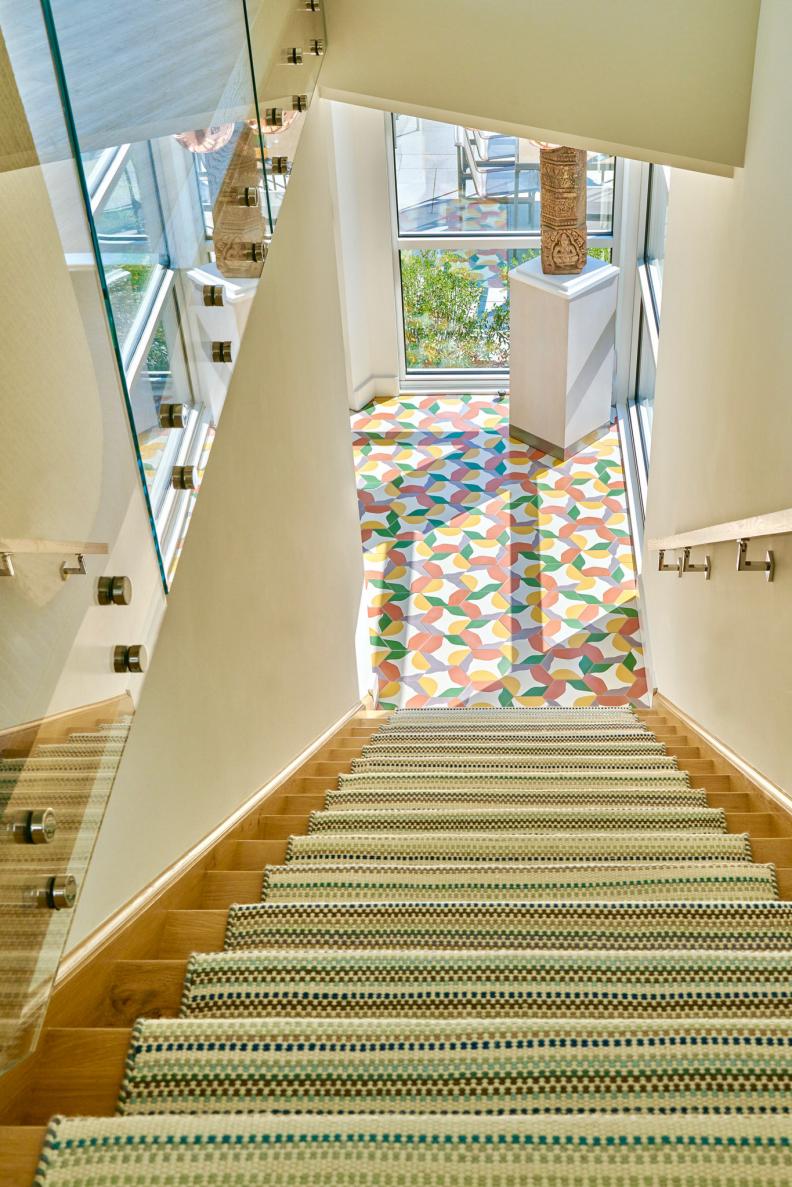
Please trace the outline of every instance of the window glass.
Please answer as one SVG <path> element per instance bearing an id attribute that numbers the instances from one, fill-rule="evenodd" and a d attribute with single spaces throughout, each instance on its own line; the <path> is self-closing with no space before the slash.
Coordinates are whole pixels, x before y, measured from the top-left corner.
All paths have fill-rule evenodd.
<path id="1" fill-rule="evenodd" d="M 636 401 L 640 415 L 639 422 L 646 465 L 648 466 L 653 418 L 656 372 L 656 365 L 645 310 L 643 310 L 639 329 Z"/>
<path id="2" fill-rule="evenodd" d="M 161 277 L 162 267 L 168 263 L 164 231 L 156 182 L 147 144 L 132 147 L 126 154 L 119 153 L 118 163 L 95 212 L 95 223 L 118 337 L 123 349 L 134 342 L 133 329 L 136 325 L 139 312 L 148 302 Z"/>
<path id="3" fill-rule="evenodd" d="M 408 370 L 435 368 L 442 369 L 506 368 L 509 360 L 509 289 L 508 274 L 511 269 L 538 256 L 539 248 L 496 250 L 483 247 L 473 250 L 417 249 L 402 250 L 400 254 L 406 363 Z M 589 254 L 601 259 L 610 260 L 610 249 L 593 249 Z"/>
<path id="4" fill-rule="evenodd" d="M 534 141 L 412 117 L 393 115 L 399 234 L 404 235 L 492 235 L 537 233 L 540 228 L 539 149 Z M 592 152 L 588 157 L 588 227 L 591 232 L 612 232 L 615 158 Z"/>
<path id="5" fill-rule="evenodd" d="M 161 427 L 159 421 L 159 409 L 162 402 L 194 404 L 185 352 L 180 312 L 175 293 L 171 288 L 150 336 L 142 350 L 142 358 L 130 385 L 130 397 L 139 450 L 149 491 L 153 494 L 161 464 L 167 453 L 168 442 L 177 440 L 178 436 Z"/>
<path id="6" fill-rule="evenodd" d="M 645 247 L 645 257 L 656 315 L 659 322 L 661 305 L 665 250 L 667 230 L 670 169 L 652 165 L 650 175 L 647 225 Z"/>

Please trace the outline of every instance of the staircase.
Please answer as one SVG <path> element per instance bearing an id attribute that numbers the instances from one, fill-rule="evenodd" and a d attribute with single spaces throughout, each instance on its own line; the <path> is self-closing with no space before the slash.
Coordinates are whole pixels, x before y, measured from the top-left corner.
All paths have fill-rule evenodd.
<path id="1" fill-rule="evenodd" d="M 156 911 L 128 929 L 97 963 L 56 994 L 37 1056 L 0 1082 L 0 1183 L 41 1186 L 207 1184 L 444 1185 L 573 1187 L 705 1187 L 792 1184 L 792 826 L 780 809 L 724 771 L 666 716 L 656 711 L 594 710 L 426 710 L 360 714 L 265 805 L 238 826 Z"/>

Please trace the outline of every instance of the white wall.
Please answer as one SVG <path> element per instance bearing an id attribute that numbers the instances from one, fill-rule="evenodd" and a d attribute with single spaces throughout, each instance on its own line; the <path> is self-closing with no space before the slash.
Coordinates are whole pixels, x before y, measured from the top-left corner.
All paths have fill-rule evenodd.
<path id="1" fill-rule="evenodd" d="M 724 172 L 743 160 L 758 0 L 526 0 L 327 0 L 328 51 L 321 79 L 322 93 L 328 97 L 601 150 L 621 155 Z"/>
<path id="2" fill-rule="evenodd" d="M 331 102 L 337 237 L 342 282 L 344 330 L 352 407 L 358 410 L 377 395 L 394 395 L 398 393 L 399 355 L 391 230 L 391 212 L 384 115 L 378 110 Z"/>
<path id="3" fill-rule="evenodd" d="M 354 705 L 359 696 L 355 643 L 362 586 L 362 557 L 354 479 L 327 147 L 331 129 L 327 105 L 318 100 L 310 110 L 275 240 L 253 306 L 155 654 L 70 937 L 73 944 L 207 833 Z"/>
<path id="4" fill-rule="evenodd" d="M 792 105 L 792 7 L 787 0 L 763 0 L 745 169 L 732 180 L 673 172 L 647 518 L 648 538 L 792 506 L 792 418 L 790 336 L 792 297 L 788 266 L 792 245 L 792 157 L 788 150 Z M 648 557 L 644 573 L 656 681 L 660 690 L 774 781 L 792 789 L 792 539 L 773 540 L 779 568 L 773 585 L 757 574 L 736 574 L 734 544 L 713 547 L 713 580 L 655 573 L 656 553 Z M 756 541 L 750 553 L 763 559 L 768 541 Z"/>
<path id="5" fill-rule="evenodd" d="M 87 264 L 68 270 L 43 171 L 39 166 L 0 173 L 0 273 L 8 279 L 10 298 L 0 304 L 0 442 L 0 538 L 92 541 L 109 545 L 110 555 L 86 558 L 87 576 L 62 581 L 58 572 L 63 556 L 16 556 L 16 578 L 0 578 L 0 729 L 138 689 L 142 678 L 113 673 L 112 656 L 114 643 L 154 643 L 165 601 L 126 413 L 94 267 Z M 124 574 L 133 578 L 133 602 L 128 608 L 97 606 L 96 579 L 103 574 Z M 50 167 L 60 169 L 57 192 L 79 216 L 83 203 L 69 166 Z M 83 239 L 71 245 L 89 251 L 84 217 L 81 224 Z M 80 235 L 80 217 L 71 221 L 72 233 Z"/>

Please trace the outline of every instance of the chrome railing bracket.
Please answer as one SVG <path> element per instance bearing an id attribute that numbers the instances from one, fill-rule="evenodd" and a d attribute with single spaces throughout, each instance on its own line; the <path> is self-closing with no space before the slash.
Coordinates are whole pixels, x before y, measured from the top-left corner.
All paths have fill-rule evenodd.
<path id="1" fill-rule="evenodd" d="M 658 571 L 663 572 L 678 572 L 678 562 L 671 564 L 665 564 L 665 550 L 660 549 L 658 559 Z"/>
<path id="2" fill-rule="evenodd" d="M 11 553 L 6 552 L 0 552 L 0 577 L 15 577 L 15 570 Z"/>
<path id="3" fill-rule="evenodd" d="M 737 539 L 737 563 L 736 567 L 738 572 L 751 572 L 756 571 L 765 573 L 766 580 L 771 583 L 774 579 L 775 565 L 774 550 L 767 550 L 765 561 L 747 560 L 747 549 L 749 542 L 748 538 Z"/>
<path id="4" fill-rule="evenodd" d="M 70 576 L 77 575 L 86 575 L 85 558 L 82 553 L 77 553 L 75 559 L 75 564 L 70 565 L 63 561 L 60 567 L 60 574 L 63 581 L 67 581 Z"/>
<path id="5" fill-rule="evenodd" d="M 705 555 L 705 560 L 703 564 L 692 564 L 690 561 L 690 547 L 685 547 L 682 551 L 678 563 L 678 575 L 681 577 L 686 574 L 691 573 L 704 573 L 705 580 L 709 580 L 711 576 L 712 566 L 710 554 Z"/>

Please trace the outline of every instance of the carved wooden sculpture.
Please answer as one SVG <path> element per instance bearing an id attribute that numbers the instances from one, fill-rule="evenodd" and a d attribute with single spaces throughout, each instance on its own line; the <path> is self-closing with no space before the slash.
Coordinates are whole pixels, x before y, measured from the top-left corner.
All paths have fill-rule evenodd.
<path id="1" fill-rule="evenodd" d="M 577 274 L 584 269 L 587 258 L 586 196 L 586 151 L 566 147 L 540 145 L 541 221 L 541 265 L 545 274 Z"/>

